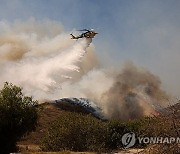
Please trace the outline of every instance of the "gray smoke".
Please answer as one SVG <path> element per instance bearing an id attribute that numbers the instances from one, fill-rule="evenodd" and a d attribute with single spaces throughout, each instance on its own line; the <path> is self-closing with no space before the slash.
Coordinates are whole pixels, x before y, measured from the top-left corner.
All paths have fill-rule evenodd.
<path id="1" fill-rule="evenodd" d="M 156 113 L 160 107 L 163 107 L 168 104 L 166 104 L 168 97 L 168 96 L 165 91 L 164 92 L 161 88 L 161 82 L 159 78 L 151 73 L 149 71 L 138 68 L 131 63 L 127 63 L 124 67 L 123 70 L 114 77 L 114 81 L 112 86 L 111 86 L 109 90 L 102 95 L 102 101 L 104 106 L 105 103 L 104 110 L 106 115 L 110 118 L 115 118 L 125 120 L 134 119 L 139 118 L 144 116 L 148 116 L 152 114 L 156 114 Z"/>
<path id="2" fill-rule="evenodd" d="M 126 64 L 123 69 L 109 68 L 104 68 L 99 63 L 99 61 L 95 53 L 95 47 L 84 39 L 76 41 L 70 39 L 69 32 L 64 32 L 62 25 L 57 22 L 48 20 L 42 21 L 38 21 L 32 18 L 26 21 L 17 21 L 14 23 L 10 23 L 3 21 L 0 22 L 0 84 L 2 88 L 4 82 L 7 81 L 22 87 L 25 94 L 33 96 L 35 99 L 42 100 L 42 99 L 51 100 L 59 99 L 65 97 L 89 98 L 102 108 L 103 112 L 107 118 L 115 118 L 124 120 L 137 118 L 150 115 L 155 114 L 158 108 L 165 105 L 165 101 L 168 97 L 166 93 L 161 88 L 161 83 L 159 78 L 148 71 L 130 64 Z"/>

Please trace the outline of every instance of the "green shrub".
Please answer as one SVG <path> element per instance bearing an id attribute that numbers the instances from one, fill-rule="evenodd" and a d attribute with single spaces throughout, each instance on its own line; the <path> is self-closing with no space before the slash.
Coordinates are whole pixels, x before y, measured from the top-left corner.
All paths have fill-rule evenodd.
<path id="1" fill-rule="evenodd" d="M 179 120 L 177 119 L 160 115 L 162 116 L 154 117 L 147 117 L 141 122 L 143 123 L 140 134 L 141 137 L 145 136 L 154 137 L 170 137 L 168 136 L 178 137 L 180 133 L 179 129 L 178 129 L 180 126 Z"/>
<path id="2" fill-rule="evenodd" d="M 81 151 L 101 151 L 104 149 L 105 133 L 105 127 L 103 122 L 89 115 L 86 115 L 68 112 L 57 119 L 52 125 L 49 129 L 48 132 L 41 145 L 42 150 L 45 151 L 60 151 L 64 150 Z"/>
<path id="3" fill-rule="evenodd" d="M 123 122 L 116 120 L 109 120 L 111 121 L 107 122 L 106 127 L 106 134 L 107 132 L 105 144 L 106 145 L 106 149 L 112 150 L 116 149 L 121 148 L 123 147 L 121 139 L 124 134 L 130 132 L 135 132 L 133 133 L 138 134 L 140 129 L 142 125 L 143 124 L 139 121 L 135 121 Z"/>
<path id="4" fill-rule="evenodd" d="M 10 84 L 6 82 L 2 90 L 0 90 L 0 153 L 7 153 L 16 151 L 16 144 L 17 140 L 25 134 L 35 129 L 37 122 L 37 114 L 35 106 L 36 106 L 37 102 L 32 100 L 32 98 L 30 97 L 23 96 L 22 91 L 22 89 L 14 85 Z"/>

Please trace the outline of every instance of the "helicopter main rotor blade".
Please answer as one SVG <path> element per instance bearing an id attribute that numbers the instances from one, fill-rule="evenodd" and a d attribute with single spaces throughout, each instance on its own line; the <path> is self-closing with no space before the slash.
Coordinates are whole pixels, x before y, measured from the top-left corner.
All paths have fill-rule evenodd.
<path id="1" fill-rule="evenodd" d="M 79 31 L 90 31 L 87 29 L 83 29 L 81 30 L 76 30 Z"/>

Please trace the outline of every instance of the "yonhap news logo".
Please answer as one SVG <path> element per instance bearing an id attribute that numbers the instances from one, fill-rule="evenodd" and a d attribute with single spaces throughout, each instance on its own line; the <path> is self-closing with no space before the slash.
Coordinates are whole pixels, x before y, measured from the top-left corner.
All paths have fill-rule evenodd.
<path id="1" fill-rule="evenodd" d="M 128 148 L 132 147 L 135 143 L 136 141 L 135 134 L 132 132 L 128 133 L 127 133 L 122 136 L 122 143 L 124 147 L 124 148 Z"/>
<path id="2" fill-rule="evenodd" d="M 148 136 L 142 137 L 136 137 L 135 133 L 131 132 L 130 132 L 128 133 L 127 133 L 123 135 L 121 141 L 122 139 L 122 143 L 124 147 L 125 148 L 129 148 L 133 146 L 137 143 L 138 144 L 167 144 L 178 143 L 179 145 L 180 141 L 180 137 L 146 137 Z"/>

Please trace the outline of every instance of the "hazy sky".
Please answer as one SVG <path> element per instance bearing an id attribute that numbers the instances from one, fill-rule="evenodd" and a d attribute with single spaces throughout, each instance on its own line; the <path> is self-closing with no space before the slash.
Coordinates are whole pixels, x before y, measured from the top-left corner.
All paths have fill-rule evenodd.
<path id="1" fill-rule="evenodd" d="M 158 75 L 162 79 L 164 87 L 179 97 L 180 92 L 180 36 L 180 0 L 102 0 L 0 0 L 0 20 L 6 20 L 12 22 L 17 19 L 26 20 L 32 17 L 36 18 L 37 20 L 46 19 L 46 18 L 60 22 L 64 27 L 65 31 L 71 31 L 72 29 L 93 28 L 99 32 L 99 34 L 94 40 L 95 47 L 98 55 L 107 58 L 108 63 L 113 64 L 122 64 L 125 60 L 130 60 L 137 64 L 146 68 Z"/>

